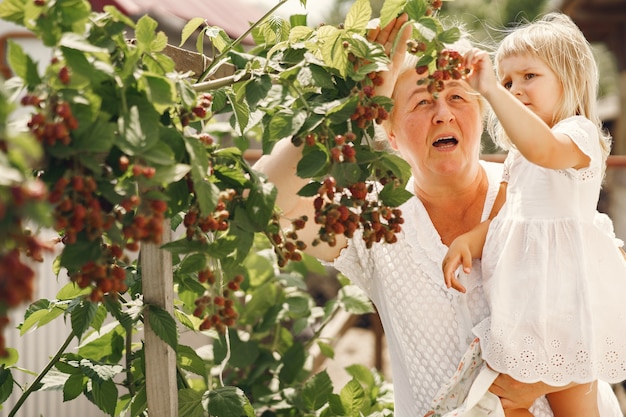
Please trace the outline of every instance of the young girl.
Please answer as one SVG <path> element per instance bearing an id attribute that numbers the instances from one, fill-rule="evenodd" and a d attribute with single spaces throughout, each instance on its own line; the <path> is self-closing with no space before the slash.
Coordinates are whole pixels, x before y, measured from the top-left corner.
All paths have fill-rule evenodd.
<path id="1" fill-rule="evenodd" d="M 482 258 L 483 285 L 490 307 L 490 316 L 473 328 L 478 340 L 465 359 L 475 365 L 483 360 L 493 370 L 525 383 L 542 382 L 555 388 L 547 398 L 556 417 L 598 416 L 596 380 L 616 382 L 626 379 L 626 263 L 615 237 L 594 221 L 610 139 L 602 130 L 595 106 L 598 81 L 597 67 L 589 44 L 574 23 L 564 14 L 552 13 L 509 34 L 500 45 L 495 56 L 498 81 L 487 53 L 476 49 L 466 55 L 466 66 L 472 70 L 466 79 L 490 104 L 499 122 L 491 131 L 501 146 L 509 150 L 498 200 L 501 210 L 495 217 L 453 241 L 442 264 L 446 285 L 463 292 L 462 277 L 454 276 L 459 265 L 468 274 L 473 258 Z M 459 380 L 470 374 L 465 361 L 445 393 L 435 401 L 434 413 L 454 415 L 477 415 L 468 410 L 473 404 L 465 404 L 450 412 L 443 403 L 457 396 Z M 533 416 L 528 409 L 507 410 L 506 416 Z M 478 351 L 478 359 L 472 357 Z"/>

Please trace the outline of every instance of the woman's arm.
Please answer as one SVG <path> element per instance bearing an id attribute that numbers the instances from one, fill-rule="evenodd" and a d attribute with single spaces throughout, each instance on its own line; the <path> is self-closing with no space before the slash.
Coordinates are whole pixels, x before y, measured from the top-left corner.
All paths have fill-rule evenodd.
<path id="1" fill-rule="evenodd" d="M 289 227 L 291 220 L 305 215 L 309 218 L 304 228 L 298 231 L 298 238 L 308 245 L 304 252 L 319 259 L 326 261 L 333 261 L 347 244 L 347 240 L 344 235 L 336 235 L 336 245 L 331 247 L 324 241 L 315 246 L 312 245 L 313 240 L 317 238 L 320 226 L 313 221 L 315 212 L 312 198 L 301 197 L 297 193 L 310 180 L 301 178 L 297 174 L 297 165 L 302 156 L 302 146 L 296 147 L 289 138 L 285 138 L 276 143 L 271 153 L 260 158 L 253 168 L 266 175 L 267 179 L 276 186 L 278 192 L 276 204 L 282 212 L 283 227 Z"/>
<path id="2" fill-rule="evenodd" d="M 491 392 L 500 398 L 504 410 L 509 410 L 522 408 L 529 409 L 537 399 L 548 394 L 560 391 L 578 385 L 573 383 L 565 386 L 557 387 L 548 385 L 542 382 L 532 383 L 522 383 L 505 374 L 500 374 L 495 380 L 489 390 Z"/>

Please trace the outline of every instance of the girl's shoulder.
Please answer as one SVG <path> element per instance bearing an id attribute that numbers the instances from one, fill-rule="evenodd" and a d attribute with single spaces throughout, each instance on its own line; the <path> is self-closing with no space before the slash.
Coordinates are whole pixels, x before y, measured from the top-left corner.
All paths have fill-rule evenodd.
<path id="1" fill-rule="evenodd" d="M 600 134 L 598 127 L 589 119 L 583 116 L 572 116 L 561 121 L 553 126 L 552 131 L 567 135 L 586 155 L 593 159 L 599 157 L 598 153 L 601 153 Z"/>
<path id="2" fill-rule="evenodd" d="M 579 115 L 574 115 L 576 116 L 571 116 L 560 121 L 553 126 L 551 130 L 558 130 L 577 129 L 575 128 L 591 131 L 596 131 L 597 129 L 596 125 L 589 119 L 587 117 Z"/>

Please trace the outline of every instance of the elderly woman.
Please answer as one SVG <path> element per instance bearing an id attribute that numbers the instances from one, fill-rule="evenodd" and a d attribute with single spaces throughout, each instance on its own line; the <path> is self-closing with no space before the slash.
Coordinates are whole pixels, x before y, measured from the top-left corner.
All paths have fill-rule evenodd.
<path id="1" fill-rule="evenodd" d="M 331 264 L 365 290 L 377 308 L 387 337 L 394 385 L 396 417 L 414 417 L 424 415 L 437 391 L 454 373 L 459 361 L 472 339 L 471 328 L 489 313 L 481 285 L 479 261 L 475 261 L 471 274 L 465 283 L 466 295 L 445 288 L 441 266 L 448 245 L 459 235 L 471 229 L 489 216 L 499 187 L 502 165 L 479 160 L 484 111 L 481 99 L 464 81 L 449 80 L 436 99 L 417 81 L 421 76 L 414 69 L 415 62 L 406 59 L 406 43 L 411 31 L 400 29 L 407 18 L 402 16 L 383 28 L 370 30 L 369 38 L 382 44 L 389 53 L 394 40 L 400 36 L 383 84 L 376 92 L 393 97 L 395 103 L 385 127 L 390 145 L 409 163 L 412 175 L 407 187 L 415 195 L 400 207 L 405 221 L 397 242 L 392 244 L 379 243 L 368 249 L 358 233 L 351 239 L 338 237 L 336 245 L 308 245 L 308 253 Z M 295 147 L 290 140 L 281 140 L 270 154 L 261 158 L 254 168 L 266 174 L 278 189 L 277 203 L 287 219 L 305 215 L 314 218 L 312 201 L 296 194 L 308 181 L 296 176 L 296 166 L 301 157 L 301 148 Z M 555 388 L 540 384 L 521 384 L 502 374 L 490 390 L 501 399 L 503 408 L 529 406 L 539 398 L 531 410 L 537 416 L 552 416 L 543 395 Z M 598 397 L 603 416 L 621 416 L 617 402 L 608 385 L 604 385 Z M 318 226 L 309 222 L 308 226 L 298 236 L 310 242 L 316 237 Z"/>

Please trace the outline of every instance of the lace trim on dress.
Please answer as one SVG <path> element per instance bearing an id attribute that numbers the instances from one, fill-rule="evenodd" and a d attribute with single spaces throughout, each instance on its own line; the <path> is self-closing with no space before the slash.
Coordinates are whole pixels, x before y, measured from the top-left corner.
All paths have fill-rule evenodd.
<path id="1" fill-rule="evenodd" d="M 556 171 L 569 178 L 583 182 L 594 179 L 602 172 L 601 167 L 602 159 L 598 133 L 595 125 L 588 119 L 582 116 L 573 116 L 558 123 L 552 128 L 553 132 L 557 132 L 565 134 L 570 137 L 582 152 L 590 158 L 590 163 L 588 167 L 577 169 L 572 168 Z"/>

